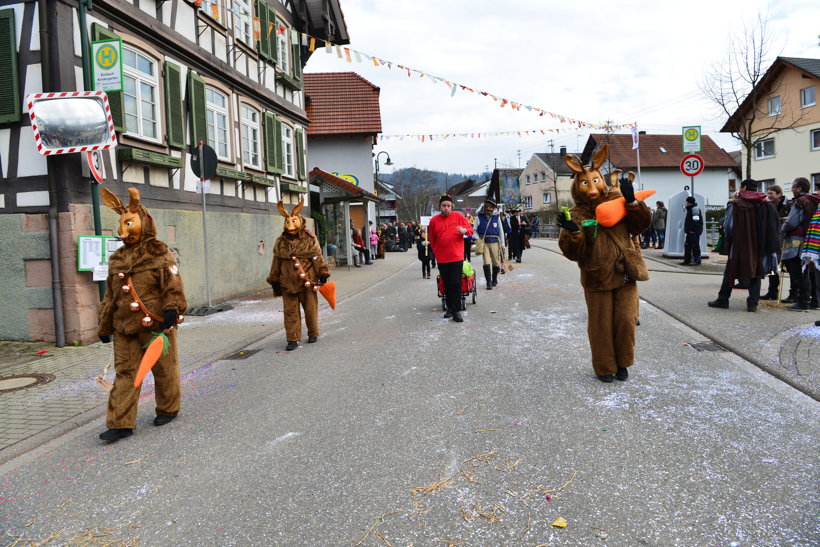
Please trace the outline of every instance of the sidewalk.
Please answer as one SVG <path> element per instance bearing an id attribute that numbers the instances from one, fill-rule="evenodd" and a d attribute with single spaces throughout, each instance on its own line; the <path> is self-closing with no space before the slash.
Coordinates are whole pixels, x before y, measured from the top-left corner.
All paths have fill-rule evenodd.
<path id="1" fill-rule="evenodd" d="M 662 311 L 717 344 L 699 351 L 730 351 L 817 400 L 820 400 L 820 328 L 813 324 L 820 318 L 820 310 L 801 312 L 787 311 L 785 305 L 770 301 L 760 301 L 757 313 L 746 312 L 747 290 L 735 289 L 730 300 L 730 309 L 708 308 L 707 302 L 716 298 L 721 284 L 727 257 L 711 252 L 700 266 L 680 266 L 681 258 L 663 258 L 663 251 L 650 248 L 642 250 L 650 273 L 650 281 L 638 283 L 641 301 Z M 561 254 L 556 240 L 538 239 L 530 241 L 532 245 Z M 788 294 L 788 276 L 781 279 L 785 283 L 783 298 Z M 768 287 L 768 280 L 763 279 L 761 292 L 765 293 Z"/>
<path id="2" fill-rule="evenodd" d="M 30 377 L 38 378 L 39 384 L 0 392 L 0 465 L 69 431 L 95 420 L 100 421 L 100 431 L 105 429 L 104 418 L 107 402 L 107 393 L 95 384 L 95 379 L 112 359 L 112 344 L 95 343 L 88 346 L 58 348 L 41 343 L 15 344 L 15 348 L 26 348 L 23 352 L 6 351 L 0 359 L 0 390 L 30 383 Z M 271 291 L 267 290 L 240 300 L 227 302 L 235 309 L 203 317 L 188 317 L 179 330 L 179 356 L 181 373 L 183 377 L 211 363 L 228 357 L 268 336 L 280 336 L 283 350 L 285 346 L 281 298 L 274 299 Z M 331 278 L 337 285 L 337 302 L 341 304 L 366 289 L 392 276 L 417 260 L 416 252 L 409 251 L 405 253 L 386 253 L 386 260 L 376 260 L 372 266 L 333 268 Z M 143 385 L 141 400 L 153 393 L 153 379 L 150 374 Z M 320 315 L 325 317 L 332 312 L 327 303 L 320 297 Z M 114 377 L 113 366 L 106 377 L 110 382 Z M 22 377 L 14 381 L 8 379 Z"/>

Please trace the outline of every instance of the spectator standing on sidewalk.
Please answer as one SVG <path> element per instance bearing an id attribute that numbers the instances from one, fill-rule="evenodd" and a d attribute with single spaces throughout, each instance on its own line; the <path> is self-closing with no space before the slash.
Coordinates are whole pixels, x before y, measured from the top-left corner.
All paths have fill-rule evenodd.
<path id="1" fill-rule="evenodd" d="M 370 236 L 369 235 L 370 251 L 371 257 L 374 259 L 379 258 L 377 251 L 379 243 L 379 237 L 375 227 L 371 227 Z"/>
<path id="2" fill-rule="evenodd" d="M 667 214 L 667 210 L 662 201 L 657 201 L 655 211 L 653 212 L 652 223 L 652 228 L 656 231 L 657 247 L 659 249 L 663 249 L 665 240 L 665 231 Z"/>
<path id="3" fill-rule="evenodd" d="M 782 240 L 781 243 L 781 249 L 779 249 L 776 257 L 776 261 L 768 265 L 768 292 L 759 299 L 763 300 L 776 300 L 778 296 L 778 291 L 780 283 L 779 267 L 782 251 Z M 772 185 L 767 190 L 767 199 L 776 207 L 780 220 L 785 220 L 786 214 L 786 200 L 782 188 L 778 185 Z"/>
<path id="4" fill-rule="evenodd" d="M 473 231 L 472 227 L 464 216 L 460 213 L 453 211 L 453 198 L 449 194 L 445 194 L 440 197 L 439 204 L 440 213 L 431 219 L 428 229 L 429 240 L 438 264 L 438 268 L 443 281 L 447 311 L 443 317 L 448 318 L 452 317 L 455 322 L 464 322 L 460 312 L 461 302 L 461 278 L 464 259 L 464 235 L 472 235 Z"/>
<path id="5" fill-rule="evenodd" d="M 515 259 L 517 263 L 521 263 L 522 259 L 523 251 L 525 247 L 525 237 L 528 226 L 527 220 L 521 216 L 521 209 L 517 207 L 511 211 L 512 215 L 509 220 L 510 225 L 509 246 L 510 260 Z"/>
<path id="6" fill-rule="evenodd" d="M 779 248 L 779 220 L 774 205 L 766 199 L 766 194 L 757 191 L 758 185 L 754 179 L 747 179 L 742 182 L 736 198 L 729 202 L 723 224 L 726 250 L 729 255 L 717 299 L 708 302 L 709 307 L 727 309 L 729 305 L 734 279 L 748 282 L 747 312 L 756 312 L 760 294 L 761 279 L 764 275 L 764 257 L 775 254 Z"/>
<path id="7" fill-rule="evenodd" d="M 684 243 L 684 258 L 680 265 L 688 265 L 697 266 L 701 264 L 700 239 L 704 226 L 702 210 L 698 207 L 695 199 L 692 195 L 686 198 L 686 215 L 684 223 L 685 242 Z"/>
<path id="8" fill-rule="evenodd" d="M 432 250 L 427 239 L 426 231 L 421 233 L 416 244 L 418 255 L 418 257 L 422 264 L 422 275 L 424 279 L 431 279 L 431 264 L 435 263 Z"/>
<path id="9" fill-rule="evenodd" d="M 790 293 L 788 298 L 782 301 L 791 305 L 785 309 L 793 311 L 805 311 L 809 309 L 812 298 L 812 282 L 808 270 L 804 267 L 800 256 L 810 221 L 817 209 L 820 198 L 817 194 L 809 194 L 810 185 L 808 179 L 799 176 L 792 184 L 794 198 L 791 203 L 791 208 L 782 228 L 785 238 L 782 259 L 787 270 L 791 281 Z"/>

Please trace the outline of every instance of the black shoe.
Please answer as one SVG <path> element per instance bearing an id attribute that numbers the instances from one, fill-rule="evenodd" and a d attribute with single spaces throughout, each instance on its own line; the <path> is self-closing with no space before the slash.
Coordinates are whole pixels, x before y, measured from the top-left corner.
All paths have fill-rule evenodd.
<path id="1" fill-rule="evenodd" d="M 785 309 L 791 311 L 808 311 L 810 307 L 796 303 L 794 304 L 785 308 Z"/>
<path id="2" fill-rule="evenodd" d="M 493 285 L 492 282 L 488 282 L 486 288 L 487 290 L 491 290 L 493 289 Z"/>
<path id="3" fill-rule="evenodd" d="M 724 300 L 716 299 L 716 300 L 710 301 L 706 304 L 710 307 L 715 308 L 729 309 L 729 302 Z"/>
<path id="4" fill-rule="evenodd" d="M 294 350 L 298 348 L 298 342 L 296 341 L 288 341 L 287 345 L 286 346 L 285 351 L 290 351 Z"/>
<path id="5" fill-rule="evenodd" d="M 757 304 L 755 303 L 747 303 L 747 312 L 756 312 L 757 310 Z"/>
<path id="6" fill-rule="evenodd" d="M 318 337 L 310 336 L 309 335 L 307 342 L 308 343 L 313 343 L 317 342 Z"/>
<path id="7" fill-rule="evenodd" d="M 629 378 L 628 368 L 624 367 L 618 367 L 617 373 L 615 374 L 615 378 L 620 381 L 625 381 Z"/>
<path id="8" fill-rule="evenodd" d="M 443 318 L 448 319 L 453 317 L 453 313 L 448 309 L 444 315 Z"/>
<path id="9" fill-rule="evenodd" d="M 155 426 L 161 426 L 166 424 L 174 420 L 177 416 L 166 415 L 160 414 L 155 417 L 153 422 Z"/>
<path id="10" fill-rule="evenodd" d="M 682 265 L 693 266 L 700 266 L 701 264 L 701 262 L 692 262 L 690 263 L 682 263 Z"/>
<path id="11" fill-rule="evenodd" d="M 110 442 L 114 442 L 123 438 L 128 437 L 132 435 L 133 431 L 132 429 L 124 428 L 112 428 L 114 429 L 109 429 L 99 435 L 100 439 Z"/>
<path id="12" fill-rule="evenodd" d="M 597 375 L 597 377 L 601 382 L 610 383 L 614 381 L 615 377 L 615 375 L 611 374 L 606 374 L 604 375 Z"/>
<path id="13" fill-rule="evenodd" d="M 691 262 L 689 261 L 683 261 L 678 263 L 680 265 L 691 265 Z"/>
<path id="14" fill-rule="evenodd" d="M 760 297 L 760 300 L 776 300 L 777 296 L 776 294 L 775 294 L 768 293 Z"/>
<path id="15" fill-rule="evenodd" d="M 797 302 L 793 297 L 790 296 L 785 299 L 781 300 L 781 303 L 784 304 L 793 304 Z"/>
<path id="16" fill-rule="evenodd" d="M 459 323 L 463 322 L 463 318 L 460 312 L 459 311 L 455 311 L 457 312 L 454 312 L 452 317 L 454 321 L 455 322 L 459 322 Z"/>
<path id="17" fill-rule="evenodd" d="M 812 309 L 816 309 L 820 308 L 820 303 L 819 305 L 818 301 L 812 301 L 811 303 L 810 301 L 809 307 Z"/>
<path id="18" fill-rule="evenodd" d="M 820 320 L 814 322 L 815 326 L 820 326 Z"/>

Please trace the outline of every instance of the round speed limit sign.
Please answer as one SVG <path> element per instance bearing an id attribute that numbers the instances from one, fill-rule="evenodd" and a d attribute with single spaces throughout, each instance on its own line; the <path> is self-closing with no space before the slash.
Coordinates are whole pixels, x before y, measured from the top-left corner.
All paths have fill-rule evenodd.
<path id="1" fill-rule="evenodd" d="M 680 165 L 680 169 L 683 174 L 687 176 L 694 177 L 701 173 L 704 168 L 704 161 L 698 154 L 689 154 L 682 158 Z"/>

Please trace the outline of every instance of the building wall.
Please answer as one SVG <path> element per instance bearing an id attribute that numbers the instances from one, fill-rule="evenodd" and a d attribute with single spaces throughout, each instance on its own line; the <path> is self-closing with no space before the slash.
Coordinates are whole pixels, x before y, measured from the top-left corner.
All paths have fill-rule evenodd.
<path id="1" fill-rule="evenodd" d="M 572 177 L 559 177 L 553 182 L 553 171 L 534 155 L 530 160 L 519 178 L 522 202 L 526 203 L 526 196 L 532 196 L 532 208 L 525 210 L 536 211 L 555 208 L 556 197 L 555 192 L 555 186 L 558 186 L 558 204 L 570 203 L 572 200 L 570 192 Z M 543 203 L 544 193 L 549 193 L 552 201 L 548 204 Z M 530 184 L 526 183 L 528 174 L 530 178 Z M 542 174 L 545 174 L 545 180 L 542 180 Z"/>
<path id="2" fill-rule="evenodd" d="M 324 171 L 345 178 L 350 183 L 357 184 L 347 176 L 353 175 L 358 182 L 358 186 L 371 193 L 375 192 L 374 175 L 374 166 L 372 152 L 372 139 L 359 137 L 321 138 L 310 137 L 307 151 L 308 171 L 318 167 Z M 367 216 L 375 222 L 376 216 L 376 208 L 374 203 L 367 202 Z M 356 227 L 360 227 L 357 221 Z"/>
<path id="3" fill-rule="evenodd" d="M 191 127 L 187 75 L 192 70 L 228 95 L 228 130 L 231 154 L 218 166 L 265 179 L 256 181 L 214 176 L 207 199 L 211 298 L 216 302 L 265 286 L 274 239 L 282 232 L 282 221 L 274 204 L 280 197 L 292 204 L 305 194 L 294 189 L 307 187 L 298 170 L 297 130 L 303 131 L 307 122 L 302 91 L 284 80 L 275 62 L 260 57 L 257 43 L 242 45 L 233 36 L 233 14 L 220 4 L 221 16 L 217 22 L 188 2 L 146 0 L 134 3 L 114 1 L 95 5 L 87 17 L 89 37 L 94 23 L 117 33 L 126 43 L 155 59 L 158 79 L 157 97 L 159 143 L 118 131 L 120 149 L 129 147 L 154 152 L 181 161 L 180 169 L 120 160 L 117 149 L 103 152 L 107 186 L 123 199 L 127 186 L 137 186 L 160 229 L 159 236 L 178 252 L 190 306 L 206 304 L 202 230 L 201 196 L 195 192 L 198 178 L 190 168 Z M 3 287 L 0 303 L 0 339 L 54 340 L 51 270 L 46 213 L 49 207 L 48 170 L 58 164 L 58 236 L 66 341 L 96 341 L 96 310 L 100 295 L 90 273 L 77 271 L 77 235 L 93 234 L 87 169 L 80 155 L 63 156 L 49 163 L 36 150 L 26 110 L 18 121 L 0 124 L 0 281 Z M 50 43 L 52 62 L 58 64 L 50 90 L 83 90 L 80 32 L 75 4 L 58 0 L 49 10 L 51 29 L 41 45 L 36 2 L 2 6 L 14 10 L 20 96 L 44 91 L 40 47 Z M 243 164 L 240 107 L 243 102 L 275 114 L 294 131 L 294 176 L 286 177 L 264 167 L 266 131 L 260 119 L 263 167 L 255 170 Z M 166 62 L 180 67 L 186 146 L 172 145 L 168 139 L 168 115 L 164 84 Z M 279 2 L 267 3 L 290 28 L 299 20 Z M 103 230 L 116 229 L 116 214 L 102 207 Z M 299 1 L 296 9 L 307 9 Z"/>
<path id="4" fill-rule="evenodd" d="M 757 103 L 758 117 L 753 126 L 754 130 L 771 127 L 773 120 L 768 115 L 768 99 L 779 95 L 781 99 L 781 114 L 775 122 L 775 127 L 787 127 L 793 125 L 801 126 L 820 123 L 820 107 L 817 103 L 820 99 L 820 79 L 814 78 L 807 79 L 802 77 L 803 72 L 789 67 L 780 76 L 769 92 Z M 816 105 L 801 109 L 801 88 L 815 86 Z"/>
<path id="5" fill-rule="evenodd" d="M 653 189 L 657 192 L 645 201 L 654 210 L 656 201 L 662 201 L 668 205 L 671 196 L 684 190 L 686 186 L 691 186 L 691 178 L 684 175 L 678 170 L 659 170 L 642 168 L 641 173 L 642 184 L 645 189 Z M 696 193 L 704 196 L 707 202 L 699 205 L 721 207 L 725 206 L 729 198 L 729 177 L 725 168 L 710 169 L 706 167 L 700 175 L 694 177 L 694 188 Z M 635 185 L 639 184 L 636 178 Z"/>
<path id="6" fill-rule="evenodd" d="M 812 150 L 810 138 L 812 130 L 820 130 L 820 121 L 794 129 L 784 130 L 773 134 L 775 151 L 774 157 L 762 159 L 755 159 L 753 151 L 752 160 L 752 178 L 759 180 L 772 180 L 774 184 L 779 184 L 788 192 L 791 182 L 798 177 L 805 177 L 811 180 L 811 175 L 820 173 L 820 149 Z M 745 150 L 742 162 L 745 166 Z"/>

